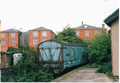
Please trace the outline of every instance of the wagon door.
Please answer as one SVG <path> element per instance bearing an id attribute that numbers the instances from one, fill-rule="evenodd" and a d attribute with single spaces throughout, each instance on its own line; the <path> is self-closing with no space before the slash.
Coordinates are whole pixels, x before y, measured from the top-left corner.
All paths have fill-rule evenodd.
<path id="1" fill-rule="evenodd" d="M 42 64 L 43 62 L 43 66 L 50 65 L 51 66 L 55 66 L 58 61 L 59 63 L 62 59 L 61 56 L 62 58 L 61 54 L 62 56 L 62 45 L 54 41 L 48 41 L 41 43 L 39 46 L 39 60 Z"/>

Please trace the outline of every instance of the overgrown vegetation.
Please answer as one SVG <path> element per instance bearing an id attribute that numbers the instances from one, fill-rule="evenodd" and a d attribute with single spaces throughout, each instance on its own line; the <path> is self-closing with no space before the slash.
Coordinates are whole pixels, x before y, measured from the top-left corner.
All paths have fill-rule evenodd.
<path id="1" fill-rule="evenodd" d="M 2 73 L 1 77 L 1 81 L 4 82 L 49 82 L 53 80 L 54 78 L 53 74 L 48 67 L 46 70 L 45 68 L 41 68 L 39 65 L 38 61 L 38 57 L 37 52 L 34 52 L 32 47 L 27 44 L 24 48 L 24 51 L 21 50 L 23 49 L 20 49 L 14 50 L 15 54 L 17 52 L 22 52 L 23 57 L 22 58 L 17 64 L 12 66 L 12 67 L 9 71 L 3 70 L 0 72 Z M 12 52 L 10 51 L 14 49 L 13 48 L 9 48 L 9 50 L 7 51 Z"/>
<path id="2" fill-rule="evenodd" d="M 88 51 L 90 63 L 84 67 L 98 68 L 96 72 L 101 73 L 105 73 L 106 74 L 111 78 L 113 78 L 112 72 L 111 57 L 111 45 L 110 34 L 105 32 L 105 30 L 103 30 L 101 34 L 97 35 L 95 35 L 92 39 L 91 37 L 90 43 L 89 47 L 88 45 L 89 51 Z"/>
<path id="3" fill-rule="evenodd" d="M 82 39 L 78 37 L 77 37 L 75 29 L 70 27 L 68 24 L 66 27 L 64 27 L 62 31 L 57 33 L 58 34 L 51 39 L 53 40 L 64 41 L 68 42 L 79 43 L 84 43 L 83 39 Z"/>
<path id="4" fill-rule="evenodd" d="M 106 31 L 102 31 L 102 34 L 96 35 L 88 41 L 84 42 L 81 38 L 77 37 L 75 30 L 76 29 L 70 28 L 70 26 L 66 26 L 64 29 L 51 39 L 53 40 L 64 41 L 78 43 L 89 43 L 88 47 L 89 49 L 89 51 L 88 51 L 90 63 L 83 67 L 86 67 L 97 68 L 96 72 L 100 73 L 104 73 L 108 75 L 111 78 L 113 78 L 112 72 L 111 59 L 111 47 L 110 34 L 105 32 Z M 24 51 L 22 51 L 22 48 L 15 49 L 10 47 L 8 50 L 8 52 L 12 52 L 16 53 L 21 52 L 23 56 L 22 58 L 17 65 L 13 65 L 10 71 L 8 71 L 7 75 L 2 75 L 1 77 L 1 81 L 4 82 L 49 82 L 53 80 L 54 79 L 53 72 L 52 74 L 49 68 L 47 69 L 41 68 L 39 65 L 37 54 L 37 52 L 34 52 L 32 46 L 31 48 L 28 44 L 24 47 Z M 5 73 L 7 71 L 2 71 L 2 73 Z"/>

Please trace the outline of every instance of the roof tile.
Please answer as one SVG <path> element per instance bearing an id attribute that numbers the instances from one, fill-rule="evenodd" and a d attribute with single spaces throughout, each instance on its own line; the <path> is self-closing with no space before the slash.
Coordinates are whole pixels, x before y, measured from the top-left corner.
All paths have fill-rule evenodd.
<path id="1" fill-rule="evenodd" d="M 76 27 L 74 27 L 78 30 L 91 30 L 98 29 L 102 29 L 102 28 L 89 25 L 85 24 L 84 25 Z"/>
<path id="2" fill-rule="evenodd" d="M 12 29 L 8 29 L 0 32 L 17 32 L 22 33 L 22 32 L 16 29 L 10 28 Z"/>
<path id="3" fill-rule="evenodd" d="M 39 27 L 31 30 L 28 31 L 38 31 L 47 30 L 51 30 L 43 27 Z"/>

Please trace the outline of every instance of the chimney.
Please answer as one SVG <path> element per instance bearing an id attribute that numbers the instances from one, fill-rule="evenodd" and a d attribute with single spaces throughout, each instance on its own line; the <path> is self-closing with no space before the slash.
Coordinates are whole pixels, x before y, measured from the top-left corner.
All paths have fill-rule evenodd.
<path id="1" fill-rule="evenodd" d="M 82 24 L 83 26 L 83 22 L 82 20 Z"/>
<path id="2" fill-rule="evenodd" d="M 102 26 L 103 31 L 105 28 L 103 23 Z"/>

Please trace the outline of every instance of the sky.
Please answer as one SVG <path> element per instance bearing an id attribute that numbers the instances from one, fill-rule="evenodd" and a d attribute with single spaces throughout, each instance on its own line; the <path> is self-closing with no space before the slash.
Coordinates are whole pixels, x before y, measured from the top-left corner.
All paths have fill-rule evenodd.
<path id="1" fill-rule="evenodd" d="M 81 26 L 81 22 L 83 21 L 83 24 L 87 24 L 92 26 L 101 27 L 102 27 L 102 24 L 106 24 L 102 21 L 104 21 L 104 19 L 112 13 L 118 8 L 119 8 L 119 0 L 0 0 L 0 11 L 1 29 L 2 31 L 7 29 L 14 28 L 18 30 L 20 30 L 24 32 L 29 30 L 43 26 L 44 27 L 51 30 L 56 33 L 60 31 L 62 31 L 63 27 L 67 26 L 68 23 L 71 27 L 76 27 Z M 104 26 L 108 29 L 110 28 L 106 25 Z"/>

